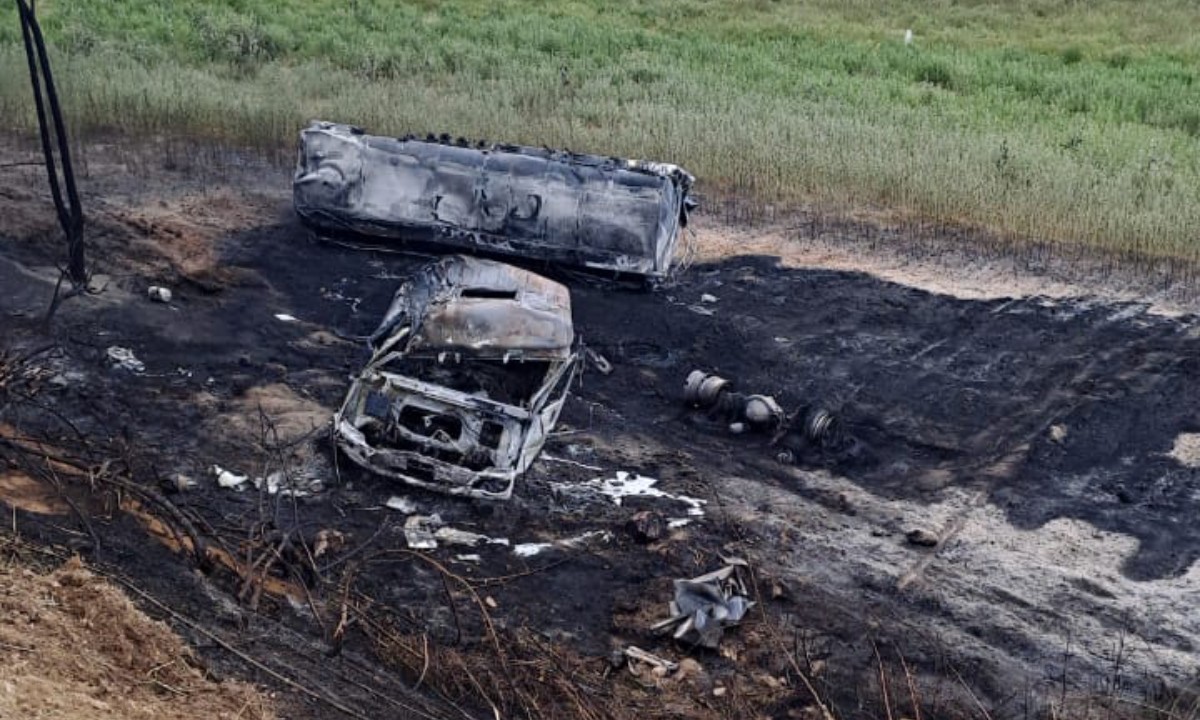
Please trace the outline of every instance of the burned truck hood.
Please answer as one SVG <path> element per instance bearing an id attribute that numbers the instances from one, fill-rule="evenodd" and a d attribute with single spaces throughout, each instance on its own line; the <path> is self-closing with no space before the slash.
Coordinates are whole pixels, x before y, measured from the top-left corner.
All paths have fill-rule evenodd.
<path id="1" fill-rule="evenodd" d="M 657 278 L 668 275 L 681 229 L 686 223 L 693 177 L 675 165 L 521 146 L 474 143 L 443 137 L 422 139 L 371 136 L 352 126 L 316 121 L 301 133 L 298 163 L 293 185 L 295 209 L 303 222 L 320 232 L 366 235 L 389 241 L 434 243 L 452 249 L 529 258 L 595 270 Z"/>
<path id="2" fill-rule="evenodd" d="M 403 340 L 405 355 L 435 355 L 450 352 L 482 358 L 564 360 L 571 356 L 574 337 L 569 293 L 564 286 L 527 271 L 497 262 L 455 254 L 438 260 L 400 286 L 380 326 L 369 340 L 375 352 L 397 350 L 397 339 Z"/>

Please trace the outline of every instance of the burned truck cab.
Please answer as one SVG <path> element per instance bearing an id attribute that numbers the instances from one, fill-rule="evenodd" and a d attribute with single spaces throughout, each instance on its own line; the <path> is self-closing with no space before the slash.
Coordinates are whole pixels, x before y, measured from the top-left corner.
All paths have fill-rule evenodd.
<path id="1" fill-rule="evenodd" d="M 533 273 L 493 261 L 458 255 L 442 258 L 417 273 L 399 288 L 381 324 L 371 338 L 372 358 L 355 380 L 334 422 L 338 445 L 347 458 L 369 471 L 423 488 L 452 494 L 491 499 L 509 499 L 516 479 L 532 463 L 558 419 L 578 366 L 568 289 Z"/>

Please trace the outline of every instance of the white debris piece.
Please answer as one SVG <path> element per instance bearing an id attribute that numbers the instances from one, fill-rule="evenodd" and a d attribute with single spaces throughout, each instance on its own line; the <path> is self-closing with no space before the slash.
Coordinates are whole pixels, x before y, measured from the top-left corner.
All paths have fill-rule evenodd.
<path id="1" fill-rule="evenodd" d="M 416 503 L 404 496 L 391 496 L 385 504 L 386 507 L 406 514 L 414 513 L 418 509 Z"/>
<path id="2" fill-rule="evenodd" d="M 323 484 L 320 479 L 312 478 L 306 480 L 301 477 L 288 477 L 287 473 L 280 471 L 274 471 L 265 478 L 255 478 L 253 482 L 255 488 L 261 490 L 265 488 L 269 495 L 280 494 L 285 497 L 303 497 L 308 496 L 315 492 L 320 492 L 323 488 Z"/>
<path id="3" fill-rule="evenodd" d="M 473 547 L 483 543 L 489 544 L 510 545 L 507 538 L 493 538 L 486 535 L 465 531 L 450 527 L 439 527 L 433 535 L 437 540 L 449 544 L 463 545 Z"/>
<path id="4" fill-rule="evenodd" d="M 552 542 L 534 543 L 522 543 L 513 547 L 513 553 L 521 557 L 531 557 L 553 548 L 572 549 L 580 546 L 593 539 L 598 539 L 604 542 L 611 541 L 612 535 L 607 531 L 598 530 L 586 532 L 577 536 Z"/>
<path id="5" fill-rule="evenodd" d="M 290 323 L 298 322 L 298 318 L 286 313 L 277 313 L 274 317 L 281 322 Z"/>
<path id="6" fill-rule="evenodd" d="M 687 506 L 687 515 L 695 517 L 704 515 L 705 500 L 684 495 L 677 495 L 665 492 L 656 487 L 658 479 L 619 470 L 614 478 L 598 478 L 580 484 L 560 483 L 551 484 L 555 492 L 565 494 L 596 494 L 610 497 L 615 505 L 621 505 L 624 497 L 648 497 L 669 499 L 683 503 Z"/>
<path id="7" fill-rule="evenodd" d="M 211 469 L 216 478 L 219 487 L 228 489 L 235 488 L 241 488 L 249 480 L 248 476 L 242 475 L 238 475 L 222 468 L 218 465 L 213 465 Z"/>
<path id="8" fill-rule="evenodd" d="M 132 350 L 117 346 L 112 346 L 106 349 L 106 355 L 113 367 L 120 368 L 135 373 L 143 373 L 146 369 L 144 363 L 137 359 Z"/>
<path id="9" fill-rule="evenodd" d="M 149 286 L 147 293 L 149 298 L 153 301 L 164 303 L 170 303 L 173 297 L 172 291 L 167 288 L 159 286 Z"/>
<path id="10" fill-rule="evenodd" d="M 718 298 L 711 294 L 705 293 L 701 295 L 701 302 L 706 303 L 714 303 L 718 302 Z"/>
<path id="11" fill-rule="evenodd" d="M 522 543 L 513 547 L 513 553 L 520 557 L 532 557 L 540 553 L 553 547 L 553 543 Z"/>

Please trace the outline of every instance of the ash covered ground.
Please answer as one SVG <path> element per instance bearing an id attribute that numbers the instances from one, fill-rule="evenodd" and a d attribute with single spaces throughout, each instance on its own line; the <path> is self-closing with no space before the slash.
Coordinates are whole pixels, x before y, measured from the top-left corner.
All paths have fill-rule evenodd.
<path id="1" fill-rule="evenodd" d="M 53 291 L 61 245 L 37 173 L 0 191 L 0 314 L 5 348 L 34 369 L 36 391 L 5 409 L 0 430 L 111 473 L 118 485 L 67 475 L 56 487 L 9 446 L 0 486 L 23 536 L 70 550 L 134 582 L 180 614 L 173 619 L 216 671 L 278 687 L 291 700 L 290 716 L 537 714 L 582 708 L 666 716 L 717 717 L 733 713 L 807 717 L 817 697 L 840 717 L 878 717 L 883 683 L 898 708 L 918 704 L 928 713 L 1024 716 L 1074 696 L 1152 702 L 1197 681 L 1200 589 L 1200 468 L 1200 324 L 1193 315 L 1155 313 L 1147 302 L 1058 293 L 966 298 L 895 282 L 868 273 L 738 251 L 737 231 L 702 213 L 696 220 L 701 261 L 653 293 L 558 275 L 571 288 L 576 332 L 615 369 L 583 374 L 551 443 L 508 503 L 469 502 L 412 491 L 334 460 L 326 423 L 369 353 L 356 339 L 373 331 L 398 284 L 426 258 L 333 245 L 312 239 L 290 213 L 287 170 L 219 153 L 164 165 L 141 152 L 114 163 L 104 148 L 90 148 L 85 198 L 97 294 L 67 299 L 48 328 L 40 321 Z M 788 409 L 817 401 L 838 410 L 856 443 L 853 452 L 801 451 L 787 464 L 761 435 L 734 435 L 682 407 L 682 382 L 693 368 L 720 373 L 746 392 L 773 394 Z M 722 652 L 690 651 L 648 631 L 665 613 L 672 581 L 716 568 L 733 556 L 753 568 L 759 604 L 747 623 L 726 633 Z M 683 518 L 687 506 L 669 499 L 588 500 L 561 488 L 622 472 L 652 476 L 667 493 L 703 499 L 705 515 L 647 544 L 626 527 L 641 508 Z M 386 506 L 397 495 L 454 527 L 509 542 L 411 553 L 403 532 L 406 513 Z M 694 656 L 702 669 L 680 681 L 642 679 L 609 664 L 610 652 L 632 644 L 675 659 Z M 220 488 L 211 466 L 255 477 L 277 470 L 323 481 L 324 489 L 299 499 Z M 519 678 L 538 673 L 563 705 L 522 695 Z M 142 373 L 111 367 L 110 347 L 128 348 L 144 366 Z M 516 546 L 584 538 L 525 557 Z M 471 660 L 489 655 L 501 672 L 489 681 Z M 171 304 L 150 302 L 149 285 L 171 287 Z M 218 561 L 197 561 L 198 542 L 217 549 Z M 798 247 L 815 241 L 811 227 L 788 235 Z M 178 491 L 180 474 L 197 483 Z"/>

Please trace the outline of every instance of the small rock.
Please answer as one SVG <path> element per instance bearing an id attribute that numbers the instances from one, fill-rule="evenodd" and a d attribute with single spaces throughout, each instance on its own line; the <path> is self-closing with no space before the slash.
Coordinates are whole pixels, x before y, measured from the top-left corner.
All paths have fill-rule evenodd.
<path id="1" fill-rule="evenodd" d="M 932 531 L 925 528 L 916 528 L 906 532 L 906 538 L 909 543 L 917 546 L 928 547 L 933 547 L 939 544 L 939 536 Z"/>
<path id="2" fill-rule="evenodd" d="M 706 303 L 714 303 L 718 302 L 718 298 L 713 295 L 705 293 L 701 295 L 701 302 Z"/>
<path id="3" fill-rule="evenodd" d="M 1068 427 L 1062 424 L 1056 424 L 1049 427 L 1049 435 L 1051 440 L 1056 443 L 1062 443 L 1068 435 Z"/>
<path id="4" fill-rule="evenodd" d="M 718 698 L 724 696 L 727 692 L 727 688 L 723 686 L 714 687 L 712 692 L 713 696 Z"/>

